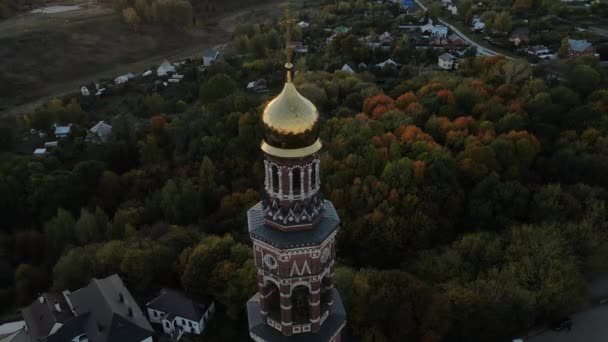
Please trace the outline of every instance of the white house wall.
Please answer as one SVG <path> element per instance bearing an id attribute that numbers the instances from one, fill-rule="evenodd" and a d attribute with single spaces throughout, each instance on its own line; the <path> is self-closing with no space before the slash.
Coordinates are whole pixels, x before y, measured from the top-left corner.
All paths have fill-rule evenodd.
<path id="1" fill-rule="evenodd" d="M 165 313 L 160 311 L 154 310 L 155 309 L 148 308 L 148 312 L 149 320 L 151 323 L 161 323 L 161 318 Z"/>

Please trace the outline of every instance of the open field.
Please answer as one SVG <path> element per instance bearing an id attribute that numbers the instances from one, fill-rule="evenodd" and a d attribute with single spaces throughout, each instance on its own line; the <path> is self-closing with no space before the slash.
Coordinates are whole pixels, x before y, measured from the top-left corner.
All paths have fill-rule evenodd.
<path id="1" fill-rule="evenodd" d="M 159 63 L 165 58 L 172 60 L 201 55 L 203 48 L 216 46 L 229 40 L 236 25 L 248 22 L 260 22 L 281 10 L 278 5 L 284 0 L 276 0 L 259 5 L 242 8 L 235 12 L 228 12 L 215 15 L 213 21 L 200 24 L 187 32 L 148 26 L 136 33 L 128 29 L 113 10 L 91 2 L 79 4 L 82 9 L 52 14 L 25 14 L 0 22 L 0 95 L 0 113 L 16 114 L 30 111 L 48 98 L 72 91 L 77 91 L 80 85 L 102 78 L 112 78 L 127 72 L 142 72 L 145 68 Z"/>

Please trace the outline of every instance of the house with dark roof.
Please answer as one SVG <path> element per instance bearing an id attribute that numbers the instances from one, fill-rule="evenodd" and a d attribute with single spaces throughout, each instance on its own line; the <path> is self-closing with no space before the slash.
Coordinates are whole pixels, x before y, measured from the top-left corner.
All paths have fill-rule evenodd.
<path id="1" fill-rule="evenodd" d="M 174 340 L 179 340 L 184 333 L 198 334 L 202 334 L 208 321 L 212 318 L 215 311 L 214 302 L 209 299 L 202 303 L 198 303 L 194 301 L 181 292 L 169 289 L 162 289 L 160 295 L 149 302 L 146 305 L 150 322 L 161 324 L 164 332 L 172 336 Z"/>
<path id="2" fill-rule="evenodd" d="M 26 328 L 26 332 L 31 341 L 47 341 L 50 336 L 58 332 L 66 323 L 75 318 L 74 314 L 71 310 L 64 295 L 53 293 L 42 293 L 28 306 L 22 310 L 22 315 L 24 319 Z"/>
<path id="3" fill-rule="evenodd" d="M 513 28 L 510 39 L 509 39 L 515 46 L 526 45 L 530 42 L 530 31 L 528 27 L 518 27 L 514 29 Z"/>
<path id="4" fill-rule="evenodd" d="M 115 274 L 103 279 L 92 279 L 90 284 L 74 292 L 65 291 L 61 294 L 53 293 L 44 293 L 22 312 L 26 326 L 26 332 L 31 342 L 114 342 L 118 341 L 151 342 L 154 331 L 119 276 Z"/>

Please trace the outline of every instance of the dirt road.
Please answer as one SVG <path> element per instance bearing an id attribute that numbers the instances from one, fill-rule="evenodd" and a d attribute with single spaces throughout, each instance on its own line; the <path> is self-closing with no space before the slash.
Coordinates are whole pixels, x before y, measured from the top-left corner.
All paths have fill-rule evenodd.
<path id="1" fill-rule="evenodd" d="M 221 46 L 229 41 L 237 25 L 252 22 L 259 22 L 273 15 L 280 13 L 280 8 L 288 2 L 284 0 L 273 0 L 260 5 L 243 8 L 235 12 L 220 15 L 214 25 L 208 25 L 190 30 L 187 38 L 180 37 L 180 41 L 171 41 L 172 47 L 163 46 L 155 48 L 159 43 L 150 44 L 154 52 L 143 55 L 140 51 L 140 58 L 134 61 L 128 52 L 124 52 L 126 62 L 120 63 L 105 63 L 98 61 L 88 53 L 83 58 L 93 59 L 92 63 L 100 64 L 89 72 L 78 74 L 69 74 L 67 70 L 63 79 L 55 74 L 50 78 L 54 81 L 50 82 L 34 80 L 39 86 L 35 90 L 35 96 L 21 103 L 15 103 L 4 110 L 0 107 L 0 114 L 16 115 L 31 112 L 51 98 L 61 96 L 71 92 L 78 91 L 80 85 L 103 78 L 112 78 L 128 72 L 142 72 L 151 65 L 156 65 L 166 58 L 172 61 L 182 60 L 191 57 L 200 57 L 204 48 Z M 13 41 L 18 41 L 22 35 L 26 36 L 40 34 L 47 36 L 46 29 L 50 29 L 62 24 L 86 23 L 86 25 L 118 25 L 118 19 L 112 10 L 98 6 L 93 3 L 84 3 L 81 10 L 52 14 L 54 15 L 26 14 L 0 22 L 0 44 L 4 38 Z M 94 40 L 95 36 L 82 31 L 75 39 Z M 10 79 L 4 80 L 0 79 L 0 84 L 4 84 L 6 88 L 10 87 Z M 61 50 L 56 52 L 60 59 L 64 57 Z M 58 56 L 46 57 L 54 62 Z M 40 63 L 36 56 L 32 56 L 33 61 Z M 2 101 L 2 91 L 0 90 L 0 106 Z M 41 68 L 37 64 L 32 68 Z M 29 74 L 22 77 L 34 77 Z M 65 72 L 61 70 L 60 77 Z M 51 45 L 47 49 L 54 49 Z M 67 61 L 65 67 L 69 68 Z M 44 59 L 42 55 L 40 60 Z"/>

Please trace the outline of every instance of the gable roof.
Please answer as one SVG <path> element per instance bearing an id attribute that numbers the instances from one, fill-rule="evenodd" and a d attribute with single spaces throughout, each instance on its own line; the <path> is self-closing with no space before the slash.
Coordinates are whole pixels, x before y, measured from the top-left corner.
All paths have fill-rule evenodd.
<path id="1" fill-rule="evenodd" d="M 88 314 L 86 315 L 78 316 L 68 321 L 62 326 L 54 333 L 46 338 L 43 342 L 63 342 L 72 340 L 75 337 L 84 334 L 84 324 L 88 318 Z"/>
<path id="2" fill-rule="evenodd" d="M 528 27 L 525 27 L 521 26 L 523 27 L 518 27 L 512 30 L 511 37 L 528 37 L 530 33 L 530 31 Z"/>
<path id="3" fill-rule="evenodd" d="M 348 64 L 344 64 L 342 68 L 340 69 L 343 71 L 350 73 L 355 73 L 355 72 Z"/>
<path id="4" fill-rule="evenodd" d="M 344 26 L 340 26 L 336 27 L 333 31 L 336 33 L 346 33 L 350 31 L 350 29 Z"/>
<path id="5" fill-rule="evenodd" d="M 91 342 L 134 341 L 140 341 L 152 335 L 154 331 L 118 275 L 115 274 L 103 279 L 93 278 L 90 284 L 68 295 L 77 316 L 89 314 L 82 327 Z"/>
<path id="6" fill-rule="evenodd" d="M 382 40 L 391 40 L 393 39 L 390 33 L 389 32 L 385 32 L 379 36 L 379 39 Z"/>
<path id="7" fill-rule="evenodd" d="M 203 57 L 213 58 L 217 58 L 220 52 L 217 50 L 208 48 L 203 50 Z"/>
<path id="8" fill-rule="evenodd" d="M 99 121 L 98 123 L 89 130 L 92 135 L 97 138 L 103 142 L 107 141 L 112 131 L 112 126 L 107 124 L 103 121 Z"/>
<path id="9" fill-rule="evenodd" d="M 448 53 L 445 53 L 441 55 L 440 54 L 439 59 L 440 59 L 444 61 L 449 61 L 453 59 L 455 59 L 456 58 L 452 55 Z"/>
<path id="10" fill-rule="evenodd" d="M 171 73 L 176 71 L 176 68 L 165 59 L 159 66 L 157 69 L 157 75 L 159 76 L 163 76 L 171 72 Z"/>
<path id="11" fill-rule="evenodd" d="M 21 329 L 19 330 L 9 334 L 4 334 L 0 335 L 0 342 L 30 342 L 29 338 L 27 336 L 25 329 Z"/>
<path id="12" fill-rule="evenodd" d="M 376 64 L 376 66 L 381 67 L 383 67 L 388 64 L 395 66 L 398 66 L 398 63 L 397 63 L 393 60 L 389 58 L 389 59 L 386 60 L 380 63 Z"/>
<path id="13" fill-rule="evenodd" d="M 162 289 L 160 295 L 145 305 L 149 308 L 169 314 L 195 321 L 200 321 L 211 304 L 211 299 L 202 304 L 195 302 L 184 294 L 182 292 L 170 289 Z"/>
<path id="14" fill-rule="evenodd" d="M 27 328 L 33 341 L 36 341 L 49 335 L 57 322 L 62 324 L 74 317 L 64 297 L 61 295 L 54 293 L 43 293 L 28 306 L 22 310 L 22 315 L 27 326 Z M 57 310 L 55 304 L 59 305 L 60 310 Z"/>

